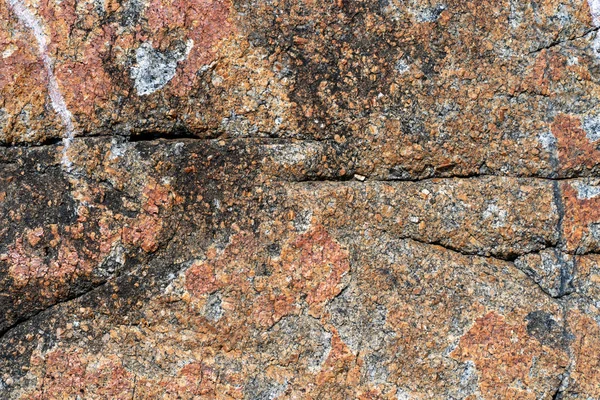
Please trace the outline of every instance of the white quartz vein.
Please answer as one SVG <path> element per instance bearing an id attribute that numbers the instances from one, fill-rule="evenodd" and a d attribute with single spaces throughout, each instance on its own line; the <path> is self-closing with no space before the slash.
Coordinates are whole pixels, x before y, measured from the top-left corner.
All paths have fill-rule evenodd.
<path id="1" fill-rule="evenodd" d="M 24 25 L 31 31 L 37 42 L 39 55 L 47 74 L 47 87 L 52 107 L 59 116 L 65 128 L 65 134 L 63 137 L 63 151 L 61 164 L 69 173 L 72 167 L 72 163 L 68 155 L 69 148 L 74 138 L 75 130 L 72 120 L 72 115 L 67 107 L 63 96 L 60 90 L 54 73 L 52 60 L 48 54 L 48 42 L 38 18 L 23 4 L 21 0 L 7 0 L 13 12 L 20 22 Z"/>

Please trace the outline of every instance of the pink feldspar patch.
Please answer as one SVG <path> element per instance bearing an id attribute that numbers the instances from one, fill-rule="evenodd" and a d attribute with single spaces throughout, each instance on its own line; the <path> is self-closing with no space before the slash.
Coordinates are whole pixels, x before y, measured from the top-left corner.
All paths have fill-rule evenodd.
<path id="1" fill-rule="evenodd" d="M 59 107 L 68 133 L 87 131 L 108 119 L 114 121 L 119 118 L 119 113 L 106 113 L 110 109 L 119 109 L 116 104 L 124 98 L 130 98 L 129 104 L 135 106 L 132 96 L 148 95 L 159 91 L 165 95 L 186 96 L 195 85 L 198 71 L 214 59 L 217 44 L 233 31 L 229 19 L 231 5 L 228 0 L 196 0 L 188 1 L 144 0 L 133 2 L 115 2 L 107 0 L 99 2 L 54 1 L 42 0 L 34 6 L 28 2 L 14 0 L 39 29 L 35 30 L 45 54 L 36 54 L 38 63 L 46 66 L 49 73 L 40 78 L 50 81 L 46 84 L 60 101 Z M 135 74 L 136 68 L 146 71 L 145 75 Z M 140 51 L 150 53 L 149 57 L 140 56 Z M 145 84 L 147 89 L 141 90 L 139 86 Z M 71 114 L 75 125 L 71 126 Z"/>

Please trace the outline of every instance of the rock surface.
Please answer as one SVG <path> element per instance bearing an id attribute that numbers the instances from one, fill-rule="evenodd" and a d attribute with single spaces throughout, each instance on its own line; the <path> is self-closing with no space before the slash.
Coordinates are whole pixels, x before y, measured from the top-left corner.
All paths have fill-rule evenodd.
<path id="1" fill-rule="evenodd" d="M 2 399 L 469 399 L 600 399 L 600 5 L 597 0 L 482 1 L 376 0 L 265 0 L 0 0 L 0 395 Z"/>

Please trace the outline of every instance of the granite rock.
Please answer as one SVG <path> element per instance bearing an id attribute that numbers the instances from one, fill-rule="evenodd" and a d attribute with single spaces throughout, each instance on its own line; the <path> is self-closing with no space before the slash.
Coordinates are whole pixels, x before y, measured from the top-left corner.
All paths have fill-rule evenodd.
<path id="1" fill-rule="evenodd" d="M 0 399 L 468 399 L 600 399 L 600 91 L 600 3 L 595 0 L 490 1 L 367 0 L 189 0 L 0 0 Z"/>

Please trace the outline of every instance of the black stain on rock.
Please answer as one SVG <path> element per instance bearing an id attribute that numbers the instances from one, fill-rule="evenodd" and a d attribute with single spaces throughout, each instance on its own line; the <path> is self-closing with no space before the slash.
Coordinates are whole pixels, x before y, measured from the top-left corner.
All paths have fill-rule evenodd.
<path id="1" fill-rule="evenodd" d="M 525 319 L 527 322 L 527 331 L 529 335 L 534 337 L 542 344 L 555 348 L 566 348 L 568 344 L 569 336 L 563 326 L 559 325 L 551 314 L 540 310 L 528 313 Z"/>

